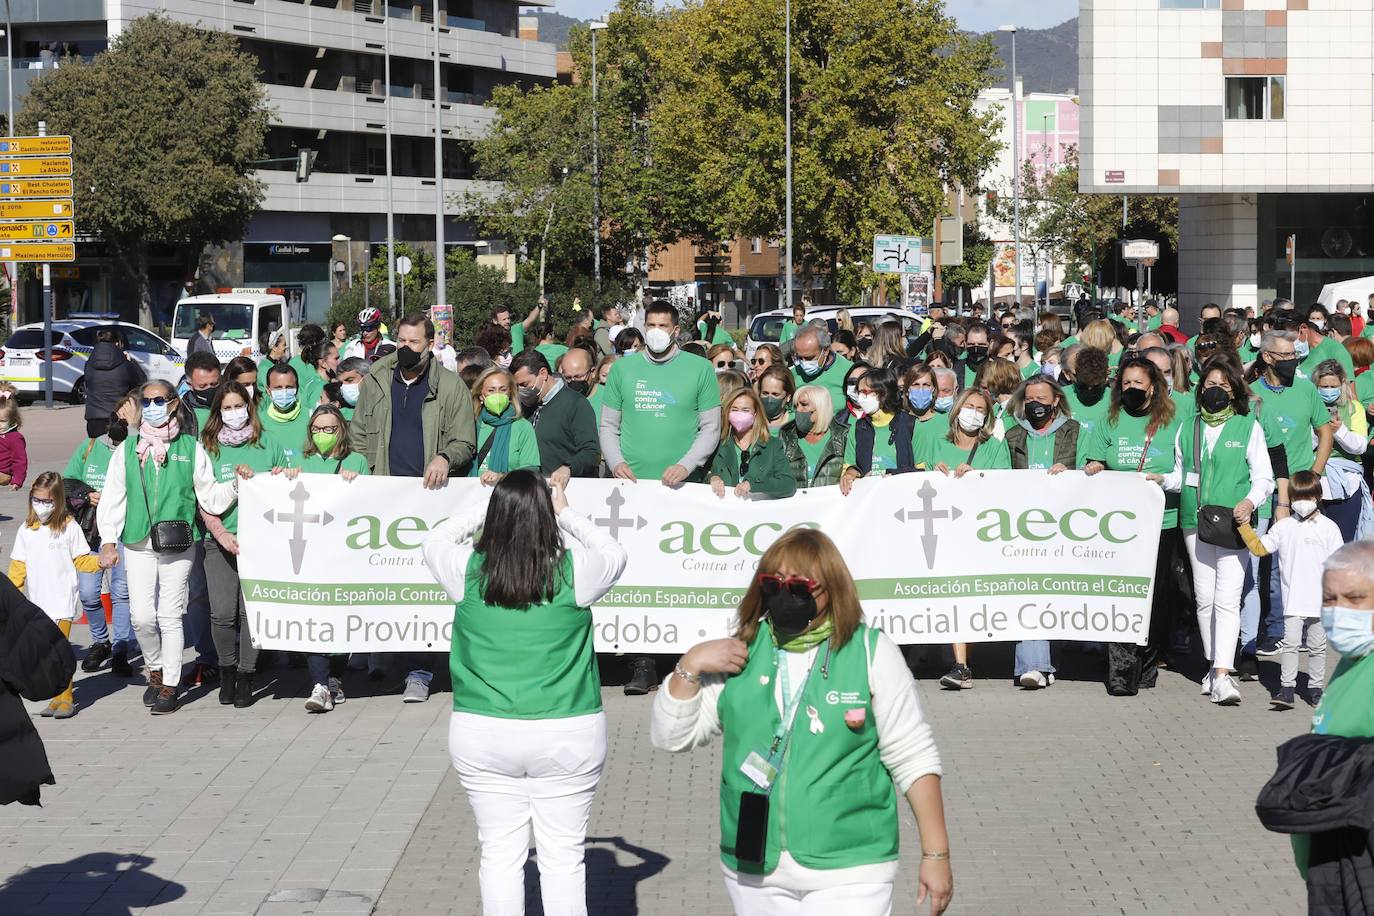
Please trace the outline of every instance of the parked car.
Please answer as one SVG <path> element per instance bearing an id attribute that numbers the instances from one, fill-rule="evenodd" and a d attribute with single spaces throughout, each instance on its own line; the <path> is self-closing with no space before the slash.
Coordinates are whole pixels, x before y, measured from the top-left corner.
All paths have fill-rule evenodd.
<path id="1" fill-rule="evenodd" d="M 806 315 L 808 321 L 818 318 L 824 319 L 832 334 L 838 329 L 835 315 L 842 310 L 847 310 L 855 325 L 867 321 L 875 326 L 885 320 L 896 320 L 902 323 L 905 335 L 910 339 L 918 335 L 922 322 L 922 317 L 899 308 L 883 307 L 824 306 L 811 308 Z M 792 309 L 774 309 L 755 316 L 751 321 L 746 341 L 746 353 L 750 356 L 759 345 L 766 343 L 779 344 L 784 321 L 791 321 Z"/>
<path id="2" fill-rule="evenodd" d="M 154 333 L 134 324 L 94 317 L 69 319 L 52 322 L 54 395 L 74 403 L 84 402 L 86 362 L 94 346 L 97 330 L 116 325 L 126 335 L 128 356 L 141 365 L 149 379 L 160 379 L 177 386 L 184 374 L 184 358 L 166 341 Z M 33 399 L 43 396 L 44 366 L 44 332 L 42 323 L 30 323 L 16 328 L 0 349 L 0 380 L 8 381 L 19 390 L 21 399 Z"/>

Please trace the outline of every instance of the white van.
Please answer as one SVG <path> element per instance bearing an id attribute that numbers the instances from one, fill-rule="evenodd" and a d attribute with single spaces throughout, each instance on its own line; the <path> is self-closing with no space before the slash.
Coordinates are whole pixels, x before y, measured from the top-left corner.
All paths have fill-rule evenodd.
<path id="1" fill-rule="evenodd" d="M 268 334 L 280 328 L 287 328 L 290 356 L 296 353 L 295 337 L 289 326 L 289 315 L 282 290 L 271 288 L 226 289 L 214 294 L 187 297 L 178 301 L 174 312 L 171 343 L 184 357 L 191 338 L 197 331 L 197 322 L 202 314 L 213 318 L 215 328 L 211 338 L 216 355 L 222 363 L 238 356 L 261 357 L 265 351 Z"/>

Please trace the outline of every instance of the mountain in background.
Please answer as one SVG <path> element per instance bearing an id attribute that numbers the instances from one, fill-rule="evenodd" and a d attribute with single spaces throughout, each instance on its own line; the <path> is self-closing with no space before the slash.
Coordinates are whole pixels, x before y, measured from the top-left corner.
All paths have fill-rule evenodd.
<path id="1" fill-rule="evenodd" d="M 1078 78 L 1078 19 L 1074 18 L 1051 28 L 1038 30 L 1024 29 L 1017 34 L 1017 64 L 1025 92 L 1063 92 L 1076 91 Z M 566 50 L 570 27 L 587 22 L 549 10 L 536 9 L 523 12 L 523 16 L 538 17 L 540 40 L 554 44 L 561 50 Z M 995 85 L 1004 87 L 1008 85 L 1011 37 L 1008 33 L 992 32 L 991 37 L 1004 63 L 1002 68 L 995 76 Z"/>

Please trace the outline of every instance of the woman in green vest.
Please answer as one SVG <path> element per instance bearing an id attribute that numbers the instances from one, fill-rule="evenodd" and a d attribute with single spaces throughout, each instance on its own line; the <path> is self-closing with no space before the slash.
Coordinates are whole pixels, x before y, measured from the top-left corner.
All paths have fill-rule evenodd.
<path id="1" fill-rule="evenodd" d="M 1182 540 L 1178 523 L 1177 466 L 1175 462 L 1175 445 L 1179 433 L 1180 417 L 1163 374 L 1149 359 L 1135 357 L 1124 360 L 1112 384 L 1110 405 L 1105 417 L 1097 422 L 1086 445 L 1084 471 L 1089 477 L 1104 470 L 1140 473 L 1165 490 L 1165 509 L 1157 556 L 1155 583 L 1172 582 L 1175 558 L 1181 556 Z M 1155 587 L 1147 646 L 1119 643 L 1108 645 L 1107 688 L 1113 696 L 1134 695 L 1140 687 L 1155 687 L 1159 663 L 1173 628 L 1174 607 L 1171 588 Z"/>
<path id="2" fill-rule="evenodd" d="M 1199 505 L 1231 506 L 1236 523 L 1250 523 L 1257 506 L 1265 505 L 1275 485 L 1270 452 L 1262 426 L 1251 410 L 1250 394 L 1236 362 L 1221 356 L 1203 365 L 1202 380 L 1195 393 L 1195 408 L 1181 425 L 1175 452 L 1181 488 L 1179 519 L 1189 557 L 1204 657 L 1211 663 L 1202 690 L 1217 705 L 1235 705 L 1242 699 L 1232 674 L 1241 626 L 1241 605 L 1249 555 L 1244 547 L 1217 546 L 1200 539 L 1198 529 Z"/>
<path id="3" fill-rule="evenodd" d="M 509 471 L 524 468 L 540 469 L 541 463 L 535 431 L 530 422 L 522 417 L 519 399 L 511 397 L 516 387 L 508 369 L 492 365 L 484 370 L 473 383 L 473 412 L 476 417 L 477 451 L 467 476 L 479 477 L 483 485 L 493 486 Z"/>
<path id="4" fill-rule="evenodd" d="M 219 703 L 242 709 L 252 705 L 254 676 L 258 651 L 252 641 L 247 614 L 243 604 L 237 560 L 240 551 L 237 536 L 237 501 L 220 513 L 199 512 L 204 526 L 204 567 L 210 606 L 211 629 L 219 662 L 220 682 Z M 210 459 L 217 481 L 233 480 L 238 467 L 245 466 L 257 473 L 269 473 L 286 463 L 275 443 L 263 438 L 260 420 L 253 408 L 250 392 L 238 382 L 226 380 L 213 399 L 199 442 Z"/>
<path id="5" fill-rule="evenodd" d="M 548 485 L 536 469 L 516 469 L 505 475 L 493 488 L 477 488 L 474 500 L 435 528 L 422 545 L 428 569 L 455 602 L 450 664 L 455 705 L 449 732 L 449 754 L 471 803 L 482 842 L 479 884 L 485 914 L 523 913 L 525 866 L 533 821 L 544 910 L 548 914 L 587 913 L 583 845 L 597 783 L 606 757 L 607 733 L 594 647 L 591 607 L 618 581 L 628 558 L 623 548 L 592 521 L 569 510 L 561 487 Z"/>
<path id="6" fill-rule="evenodd" d="M 834 412 L 830 391 L 827 387 L 818 385 L 805 385 L 795 393 L 793 419 L 780 430 L 779 439 L 790 464 L 799 489 L 822 486 L 837 485 L 843 465 L 845 444 L 849 430 L 844 426 L 833 422 Z"/>
<path id="7" fill-rule="evenodd" d="M 712 460 L 709 482 L 714 493 L 723 499 L 727 486 L 739 497 L 753 496 L 769 499 L 787 498 L 793 495 L 797 487 L 793 472 L 780 442 L 769 430 L 762 401 L 751 387 L 735 388 L 722 398 L 721 441 Z"/>
<path id="8" fill-rule="evenodd" d="M 1318 363 L 1311 378 L 1331 418 L 1330 427 L 1333 431 L 1333 448 L 1325 468 L 1324 480 L 1326 496 L 1321 505 L 1322 513 L 1336 523 L 1345 542 L 1356 540 L 1360 532 L 1362 512 L 1370 505 L 1370 493 L 1364 481 L 1363 458 L 1369 446 L 1370 430 L 1364 406 L 1355 396 L 1355 388 L 1339 361 L 1332 359 Z"/>
<path id="9" fill-rule="evenodd" d="M 863 916 L 892 913 L 899 855 L 898 794 L 904 795 L 915 814 L 922 848 L 917 904 L 930 895 L 933 915 L 945 911 L 954 890 L 940 786 L 941 762 L 928 723 L 924 720 L 914 681 L 899 648 L 883 632 L 865 626 L 854 580 L 833 542 L 817 529 L 795 528 L 783 535 L 765 552 L 738 608 L 734 637 L 703 642 L 684 654 L 655 699 L 651 729 L 653 745 L 669 752 L 684 752 L 723 738 L 720 799 L 721 855 L 727 891 L 737 914 L 834 913 Z"/>
<path id="10" fill-rule="evenodd" d="M 108 570 L 121 560 L 117 546 L 123 543 L 133 623 L 149 674 L 143 702 L 155 714 L 174 713 L 179 706 L 178 695 L 184 639 L 182 621 L 193 554 L 190 534 L 198 507 L 215 515 L 224 512 L 237 500 L 238 479 L 252 477 L 253 469 L 241 464 L 232 480 L 218 481 L 210 457 L 189 430 L 194 429 L 194 419 L 171 385 L 158 379 L 144 384 L 140 390 L 141 422 L 136 436 L 131 436 L 112 455 L 96 518 L 101 538 L 100 565 Z"/>

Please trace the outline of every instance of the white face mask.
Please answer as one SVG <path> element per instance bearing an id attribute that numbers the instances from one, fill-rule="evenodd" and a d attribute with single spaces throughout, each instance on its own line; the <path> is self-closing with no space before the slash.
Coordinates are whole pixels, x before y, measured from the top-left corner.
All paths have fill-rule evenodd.
<path id="1" fill-rule="evenodd" d="M 871 415 L 877 412 L 881 406 L 880 401 L 877 395 L 872 393 L 858 393 L 853 400 L 856 406 L 867 415 Z"/>
<path id="2" fill-rule="evenodd" d="M 1262 333 L 1252 333 L 1249 338 L 1250 346 L 1257 351 L 1262 345 Z"/>
<path id="3" fill-rule="evenodd" d="M 651 353 L 658 355 L 666 352 L 672 345 L 672 336 L 664 329 L 655 327 L 647 329 L 644 336 L 646 345 Z"/>
<path id="4" fill-rule="evenodd" d="M 55 503 L 51 501 L 35 499 L 31 501 L 31 508 L 38 520 L 42 523 L 46 522 L 52 514 L 55 508 Z"/>
<path id="5" fill-rule="evenodd" d="M 497 362 L 498 366 L 504 369 L 509 367 L 512 361 L 513 357 L 511 353 L 507 352 L 498 357 Z"/>
<path id="6" fill-rule="evenodd" d="M 1291 507 L 1294 515 L 1302 522 L 1313 516 L 1318 511 L 1318 501 L 1309 499 L 1294 500 Z"/>
<path id="7" fill-rule="evenodd" d="M 230 408 L 221 410 L 221 418 L 224 425 L 230 429 L 234 430 L 238 430 L 242 428 L 248 423 L 249 417 L 249 413 L 246 407 Z"/>
<path id="8" fill-rule="evenodd" d="M 340 386 L 340 392 L 343 399 L 351 406 L 356 405 L 358 399 L 360 394 L 360 385 L 356 383 L 342 383 Z"/>
<path id="9" fill-rule="evenodd" d="M 976 408 L 965 407 L 960 410 L 958 417 L 958 423 L 961 429 L 968 433 L 975 433 L 983 427 L 986 417 L 986 413 Z"/>

